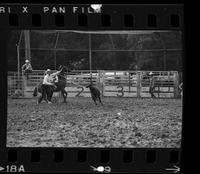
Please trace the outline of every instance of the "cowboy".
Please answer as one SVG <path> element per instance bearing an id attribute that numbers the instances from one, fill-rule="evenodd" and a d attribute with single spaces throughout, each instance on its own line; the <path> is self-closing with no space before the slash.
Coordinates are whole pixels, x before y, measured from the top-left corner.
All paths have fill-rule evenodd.
<path id="1" fill-rule="evenodd" d="M 152 98 L 156 98 L 157 97 L 153 94 L 155 87 L 155 78 L 153 77 L 153 73 L 151 72 L 149 73 L 150 79 L 149 77 L 150 81 L 149 88 L 149 93 L 150 93 Z"/>
<path id="2" fill-rule="evenodd" d="M 45 73 L 45 74 L 42 85 L 42 96 L 39 98 L 38 103 L 39 103 L 43 100 L 41 99 L 45 99 L 48 103 L 51 103 L 51 97 L 54 89 L 58 88 L 57 87 L 55 84 L 55 80 L 54 80 L 57 75 L 63 70 L 61 68 L 61 70 L 51 74 L 51 70 L 50 69 L 46 69 L 48 70 Z"/>
<path id="3" fill-rule="evenodd" d="M 45 74 L 42 85 L 42 94 L 40 98 L 38 99 L 38 103 L 41 103 L 42 99 L 44 99 L 49 103 L 51 103 L 50 99 L 50 95 L 53 89 L 51 88 L 56 85 L 53 83 L 52 84 L 52 79 L 50 75 L 51 75 L 51 70 L 49 69 L 47 69 L 45 73 Z"/>
<path id="4" fill-rule="evenodd" d="M 32 70 L 32 66 L 29 60 L 27 59 L 26 58 L 25 63 L 22 67 L 22 73 L 23 71 L 26 76 L 28 80 L 29 78 L 28 74 L 32 72 L 33 68 Z"/>

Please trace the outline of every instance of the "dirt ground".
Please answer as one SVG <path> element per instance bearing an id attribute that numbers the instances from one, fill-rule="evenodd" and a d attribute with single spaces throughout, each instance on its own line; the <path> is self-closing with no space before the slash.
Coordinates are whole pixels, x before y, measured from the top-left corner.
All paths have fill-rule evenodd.
<path id="1" fill-rule="evenodd" d="M 75 98 L 67 98 L 67 104 L 62 103 L 59 101 L 51 104 L 43 103 L 36 105 L 36 99 L 8 99 L 7 137 L 7 146 L 10 147 L 121 147 L 144 148 L 177 148 L 181 146 L 182 109 L 182 101 L 179 99 L 153 99 L 147 98 L 143 99 L 131 98 L 103 98 L 104 107 L 100 105 L 95 106 L 91 98 L 77 97 Z"/>

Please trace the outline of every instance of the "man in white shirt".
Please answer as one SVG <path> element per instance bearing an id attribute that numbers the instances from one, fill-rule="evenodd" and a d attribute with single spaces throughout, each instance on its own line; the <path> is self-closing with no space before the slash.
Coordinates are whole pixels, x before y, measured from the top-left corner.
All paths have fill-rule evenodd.
<path id="1" fill-rule="evenodd" d="M 46 85 L 55 86 L 54 82 L 53 81 L 53 77 L 51 73 L 51 70 L 49 69 L 47 69 L 46 74 L 44 77 L 43 81 L 43 85 Z"/>
<path id="2" fill-rule="evenodd" d="M 47 69 L 46 74 L 44 77 L 42 87 L 42 94 L 38 101 L 38 103 L 41 103 L 42 99 L 44 99 L 49 103 L 51 103 L 51 99 L 50 97 L 53 92 L 53 90 L 57 88 L 55 84 L 55 76 L 57 76 L 62 70 L 61 68 L 61 70 L 56 72 L 56 73 L 51 74 L 51 70 L 49 69 Z"/>

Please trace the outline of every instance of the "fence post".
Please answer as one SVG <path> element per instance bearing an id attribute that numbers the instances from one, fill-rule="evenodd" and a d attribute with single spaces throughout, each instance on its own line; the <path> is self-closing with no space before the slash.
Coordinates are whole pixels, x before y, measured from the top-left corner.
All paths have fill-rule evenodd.
<path id="1" fill-rule="evenodd" d="M 104 91 L 102 91 L 102 87 L 101 74 L 101 70 L 97 70 L 97 76 L 96 80 L 98 85 L 99 90 L 102 92 Z"/>
<path id="2" fill-rule="evenodd" d="M 105 72 L 106 71 L 102 70 L 100 72 L 100 79 L 102 91 L 102 97 L 104 97 L 105 89 L 105 84 L 104 86 L 105 80 Z"/>
<path id="3" fill-rule="evenodd" d="M 137 97 L 140 98 L 141 96 L 141 78 L 140 73 L 141 72 L 137 71 Z"/>
<path id="4" fill-rule="evenodd" d="M 130 71 L 128 71 L 128 75 L 129 85 L 129 94 L 131 90 L 131 80 Z"/>
<path id="5" fill-rule="evenodd" d="M 21 78 L 22 91 L 22 96 L 25 97 L 25 86 L 23 77 L 23 73 L 21 73 L 20 78 L 21 76 L 20 80 Z"/>
<path id="6" fill-rule="evenodd" d="M 169 85 L 170 77 L 170 72 L 168 72 L 168 83 Z M 168 86 L 168 92 L 170 92 L 170 86 Z"/>
<path id="7" fill-rule="evenodd" d="M 24 92 L 24 97 L 27 97 L 27 91 L 26 93 L 27 89 L 27 81 L 24 75 L 22 75 L 22 80 L 24 89 L 23 92 L 24 90 L 23 94 Z"/>
<path id="8" fill-rule="evenodd" d="M 179 81 L 178 72 L 174 72 L 174 97 L 177 98 L 179 97 Z"/>

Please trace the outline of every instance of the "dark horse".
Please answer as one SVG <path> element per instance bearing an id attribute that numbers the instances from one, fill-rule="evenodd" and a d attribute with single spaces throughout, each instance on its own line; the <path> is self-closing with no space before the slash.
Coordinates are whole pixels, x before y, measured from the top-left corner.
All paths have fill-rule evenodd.
<path id="1" fill-rule="evenodd" d="M 58 70 L 59 70 L 63 69 L 62 70 L 58 75 L 58 82 L 56 83 L 55 84 L 57 88 L 52 89 L 53 91 L 50 95 L 50 99 L 52 98 L 53 94 L 53 92 L 57 92 L 61 91 L 61 93 L 64 99 L 64 103 L 66 103 L 67 94 L 68 94 L 65 90 L 66 85 L 67 81 L 66 82 L 67 76 L 67 72 L 69 72 L 69 69 L 68 71 L 67 67 L 61 65 Z M 36 97 L 39 91 L 39 93 L 42 93 L 42 89 L 41 88 L 42 84 L 42 80 L 34 89 L 33 96 Z"/>

